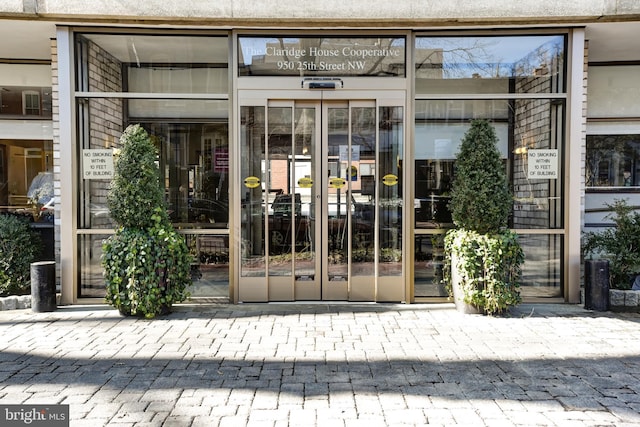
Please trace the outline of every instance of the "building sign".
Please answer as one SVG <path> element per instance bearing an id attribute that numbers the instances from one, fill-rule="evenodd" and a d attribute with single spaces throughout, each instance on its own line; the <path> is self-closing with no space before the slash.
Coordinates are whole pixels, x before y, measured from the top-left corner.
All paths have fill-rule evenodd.
<path id="1" fill-rule="evenodd" d="M 229 171 L 229 154 L 228 149 L 224 148 L 225 149 L 217 149 L 214 153 L 214 172 L 219 173 L 224 173 Z"/>
<path id="2" fill-rule="evenodd" d="M 276 37 L 240 36 L 238 40 L 239 52 L 239 76 L 359 76 L 404 77 L 406 68 L 405 45 L 405 37 L 361 38 L 324 37 Z"/>
<path id="3" fill-rule="evenodd" d="M 83 177 L 85 180 L 94 179 L 100 179 L 109 180 L 113 179 L 114 171 L 113 150 L 109 149 L 83 149 Z"/>
<path id="4" fill-rule="evenodd" d="M 528 152 L 528 179 L 558 179 L 558 149 L 530 149 Z"/>

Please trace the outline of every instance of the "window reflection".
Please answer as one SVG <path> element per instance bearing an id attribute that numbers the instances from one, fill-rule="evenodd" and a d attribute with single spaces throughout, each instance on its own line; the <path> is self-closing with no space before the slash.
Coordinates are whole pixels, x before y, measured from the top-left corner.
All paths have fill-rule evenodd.
<path id="1" fill-rule="evenodd" d="M 557 166 L 562 164 L 562 156 L 560 127 L 556 119 L 564 110 L 564 102 L 558 100 L 514 99 L 510 100 L 416 100 L 415 137 L 415 196 L 414 203 L 416 228 L 438 228 L 451 226 L 452 221 L 448 206 L 457 153 L 461 142 L 472 120 L 478 118 L 489 118 L 498 138 L 497 148 L 504 160 L 505 170 L 509 178 L 514 198 L 514 203 L 510 226 L 517 229 L 531 229 L 558 228 L 562 226 L 562 216 L 560 199 L 562 190 L 560 178 L 538 178 L 529 176 L 529 151 L 540 150 L 553 150 L 558 157 Z"/>
<path id="2" fill-rule="evenodd" d="M 4 212 L 25 217 L 31 222 L 49 223 L 53 224 L 54 214 L 53 157 L 53 149 L 51 141 L 34 140 L 0 139 L 0 212 Z"/>
<path id="3" fill-rule="evenodd" d="M 388 77 L 405 76 L 405 39 L 401 37 L 362 37 L 354 38 L 332 37 L 285 37 L 239 36 L 238 41 L 238 76 L 369 76 Z"/>
<path id="4" fill-rule="evenodd" d="M 205 297 L 228 298 L 229 294 L 228 288 L 229 280 L 229 235 L 205 235 L 201 236 L 191 235 L 185 235 L 186 239 L 187 245 L 194 260 L 191 266 L 191 274 L 192 284 L 189 291 L 192 297 Z"/>
<path id="5" fill-rule="evenodd" d="M 501 37 L 494 36 L 478 37 L 417 37 L 416 42 L 416 93 L 509 93 L 514 91 L 518 93 L 535 92 L 553 93 L 564 92 L 564 63 L 565 37 L 561 35 L 533 35 Z M 534 89 L 529 85 L 517 83 L 535 81 L 545 89 Z"/>
<path id="6" fill-rule="evenodd" d="M 4 85 L 0 87 L 0 117 L 5 118 L 25 118 L 26 115 L 29 119 L 38 118 L 50 119 L 52 116 L 52 94 L 51 87 L 37 87 L 33 86 L 25 87 L 17 87 Z"/>
<path id="7" fill-rule="evenodd" d="M 93 90 L 111 92 L 123 92 L 121 84 L 126 79 L 126 92 L 179 93 L 228 93 L 228 37 L 146 35 L 140 34 L 78 34 L 77 39 L 80 59 L 92 62 L 91 66 L 77 72 L 77 86 L 79 90 Z M 85 73 L 103 75 L 98 79 L 87 79 Z"/>
<path id="8" fill-rule="evenodd" d="M 593 135 L 587 136 L 586 187 L 598 188 L 621 187 L 634 187 L 640 185 L 640 135 Z"/>
<path id="9" fill-rule="evenodd" d="M 182 124 L 147 123 L 142 126 L 147 130 L 158 148 L 160 173 L 164 186 L 167 203 L 171 220 L 175 223 L 196 223 L 198 227 L 215 228 L 227 228 L 229 207 L 228 199 L 229 171 L 229 152 L 226 123 L 214 124 Z"/>
<path id="10" fill-rule="evenodd" d="M 417 297 L 447 297 L 448 295 L 443 279 L 444 255 L 444 232 L 439 234 L 419 235 L 415 235 L 414 272 L 414 295 Z"/>
<path id="11" fill-rule="evenodd" d="M 586 141 L 585 181 L 586 185 L 584 226 L 592 230 L 612 225 L 611 216 L 613 212 L 611 205 L 612 199 L 625 199 L 630 206 L 637 207 L 640 203 L 640 195 L 638 191 L 640 187 L 640 135 L 634 134 L 624 134 L 622 135 L 588 135 Z"/>

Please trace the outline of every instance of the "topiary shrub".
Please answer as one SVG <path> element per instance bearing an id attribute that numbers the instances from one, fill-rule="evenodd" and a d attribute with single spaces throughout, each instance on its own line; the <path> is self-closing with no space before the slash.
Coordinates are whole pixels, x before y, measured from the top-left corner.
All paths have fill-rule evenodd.
<path id="1" fill-rule="evenodd" d="M 451 196 L 449 207 L 454 225 L 458 228 L 476 231 L 480 234 L 502 230 L 507 227 L 509 217 L 513 204 L 513 198 L 510 191 L 504 165 L 496 145 L 498 141 L 494 128 L 487 120 L 474 120 L 461 142 L 460 149 L 455 161 Z"/>
<path id="2" fill-rule="evenodd" d="M 107 201 L 111 217 L 116 224 L 126 228 L 145 228 L 153 226 L 154 222 L 151 218 L 151 214 L 158 207 L 164 207 L 164 191 L 160 185 L 159 172 L 156 162 L 157 158 L 157 151 L 146 131 L 139 125 L 132 125 L 125 130 L 120 140 L 122 147 L 116 162 L 113 180 L 107 197 Z M 166 213 L 166 209 L 162 210 Z"/>
<path id="3" fill-rule="evenodd" d="M 106 301 L 125 315 L 139 315 L 149 318 L 170 312 L 172 304 L 184 301 L 188 296 L 187 288 L 191 281 L 190 271 L 191 257 L 184 238 L 175 231 L 169 220 L 163 197 L 156 160 L 156 150 L 145 130 L 139 124 L 127 127 L 120 140 L 122 149 L 115 163 L 114 177 L 107 199 L 111 216 L 118 227 L 115 234 L 103 242 L 102 264 L 107 288 Z"/>
<path id="4" fill-rule="evenodd" d="M 30 264 L 35 261 L 41 249 L 41 241 L 39 235 L 30 228 L 28 220 L 15 216 L 2 214 L 0 218 L 0 296 L 30 294 Z"/>
<path id="5" fill-rule="evenodd" d="M 445 282 L 460 311 L 491 314 L 500 313 L 521 301 L 519 283 L 524 256 L 516 234 L 508 229 L 508 221 L 513 201 L 503 163 L 496 145 L 498 140 L 494 129 L 487 120 L 472 120 L 470 128 L 462 140 L 455 166 L 449 206 L 455 227 L 447 232 L 444 246 L 445 256 L 443 274 Z"/>

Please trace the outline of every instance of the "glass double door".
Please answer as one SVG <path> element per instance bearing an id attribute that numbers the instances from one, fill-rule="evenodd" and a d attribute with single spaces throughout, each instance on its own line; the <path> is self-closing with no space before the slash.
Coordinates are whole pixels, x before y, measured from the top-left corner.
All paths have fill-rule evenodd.
<path id="1" fill-rule="evenodd" d="M 260 105 L 240 106 L 240 158 L 241 216 L 239 254 L 238 301 L 286 301 L 301 300 L 364 301 L 403 301 L 405 293 L 403 259 L 403 202 L 402 167 L 404 132 L 404 115 L 402 105 L 382 105 L 378 100 L 288 101 L 266 101 Z"/>

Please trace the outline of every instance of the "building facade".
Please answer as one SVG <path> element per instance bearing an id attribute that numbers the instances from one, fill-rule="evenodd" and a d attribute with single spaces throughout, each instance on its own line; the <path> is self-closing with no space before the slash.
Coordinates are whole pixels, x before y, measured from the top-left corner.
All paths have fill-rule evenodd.
<path id="1" fill-rule="evenodd" d="M 0 88 L 0 204 L 3 210 L 32 216 L 35 227 L 55 230 L 54 256 L 63 303 L 102 300 L 104 292 L 100 262 L 102 240 L 115 231 L 105 202 L 122 131 L 130 124 L 142 124 L 156 145 L 162 184 L 172 222 L 186 238 L 193 256 L 193 297 L 224 298 L 232 302 L 271 301 L 343 301 L 412 302 L 444 300 L 442 280 L 442 235 L 452 224 L 447 205 L 458 146 L 472 119 L 488 119 L 495 129 L 514 198 L 510 227 L 518 233 L 526 254 L 522 293 L 526 300 L 580 302 L 581 234 L 607 224 L 607 204 L 620 197 L 636 205 L 640 183 L 640 48 L 640 7 L 632 2 L 585 1 L 574 4 L 552 1 L 425 5 L 410 1 L 324 4 L 322 9 L 306 1 L 141 3 L 124 6 L 119 1 L 85 5 L 84 1 L 0 1 Z"/>

